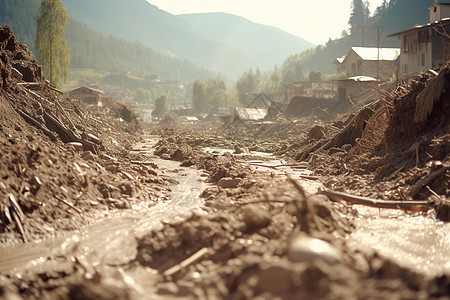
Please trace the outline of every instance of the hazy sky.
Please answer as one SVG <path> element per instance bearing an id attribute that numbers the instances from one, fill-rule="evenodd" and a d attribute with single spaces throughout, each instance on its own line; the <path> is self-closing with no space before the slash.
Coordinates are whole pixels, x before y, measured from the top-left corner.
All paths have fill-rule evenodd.
<path id="1" fill-rule="evenodd" d="M 147 0 L 147 1 L 163 10 L 175 14 L 210 12 L 226 12 L 244 17 L 254 22 L 274 26 L 292 34 L 305 39 L 315 44 L 323 44 L 330 38 L 340 37 L 343 30 L 348 28 L 348 22 L 350 11 L 351 0 L 188 0 Z M 382 3 L 382 0 L 369 0 L 371 12 Z"/>

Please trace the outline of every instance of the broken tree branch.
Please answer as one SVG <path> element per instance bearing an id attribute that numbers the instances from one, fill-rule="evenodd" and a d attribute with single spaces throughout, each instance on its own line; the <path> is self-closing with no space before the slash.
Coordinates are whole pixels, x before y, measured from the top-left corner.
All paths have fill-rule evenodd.
<path id="1" fill-rule="evenodd" d="M 447 167 L 442 167 L 436 170 L 431 172 L 425 177 L 417 181 L 415 185 L 411 187 L 408 193 L 408 196 L 412 197 L 416 196 L 425 185 L 427 185 L 437 177 L 445 172 L 450 169 L 450 167 L 446 166 Z"/>
<path id="2" fill-rule="evenodd" d="M 343 200 L 351 204 L 356 204 L 368 206 L 377 208 L 398 209 L 414 211 L 427 211 L 430 207 L 428 201 L 406 201 L 384 200 L 372 199 L 372 198 L 357 196 L 346 194 L 341 192 L 337 192 L 329 190 L 323 190 L 318 193 L 321 194 L 326 195 L 330 200 L 335 202 L 339 202 Z"/>
<path id="3" fill-rule="evenodd" d="M 16 111 L 21 115 L 23 119 L 32 125 L 43 131 L 45 135 L 47 135 L 52 141 L 56 141 L 57 139 L 52 132 L 48 129 L 42 124 L 38 121 L 30 116 L 26 113 L 20 109 L 16 108 Z"/>

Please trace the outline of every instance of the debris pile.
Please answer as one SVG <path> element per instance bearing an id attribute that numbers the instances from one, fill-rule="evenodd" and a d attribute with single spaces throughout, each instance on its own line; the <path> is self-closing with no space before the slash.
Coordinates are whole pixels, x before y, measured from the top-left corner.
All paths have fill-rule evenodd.
<path id="1" fill-rule="evenodd" d="M 157 173 L 149 166 L 140 166 L 132 165 L 129 159 L 123 159 L 133 141 L 137 140 L 136 131 L 138 125 L 133 113 L 125 107 L 118 109 L 123 119 L 129 118 L 130 122 L 120 120 L 114 115 L 98 115 L 84 108 L 78 101 L 63 97 L 59 91 L 49 85 L 43 77 L 41 69 L 25 45 L 17 42 L 10 28 L 6 26 L 0 28 L 0 62 L 1 66 L 0 91 L 0 109 L 2 117 L 0 121 L 0 239 L 3 245 L 25 241 L 31 241 L 48 236 L 61 235 L 65 232 L 77 229 L 82 225 L 92 223 L 98 216 L 102 210 L 124 208 L 140 198 L 156 201 L 155 192 L 148 188 L 148 194 L 137 190 L 141 173 Z"/>

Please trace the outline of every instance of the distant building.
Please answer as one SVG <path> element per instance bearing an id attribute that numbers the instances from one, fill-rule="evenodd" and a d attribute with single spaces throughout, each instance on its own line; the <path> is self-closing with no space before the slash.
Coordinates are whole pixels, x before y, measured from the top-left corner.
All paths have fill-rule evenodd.
<path id="1" fill-rule="evenodd" d="M 337 80 L 338 90 L 338 100 L 341 102 L 349 100 L 352 101 L 362 92 L 370 88 L 370 84 L 373 84 L 377 82 L 376 78 L 368 76 L 354 76 L 352 77 L 344 78 Z"/>
<path id="2" fill-rule="evenodd" d="M 342 75 L 347 78 L 358 76 L 367 76 L 377 78 L 381 80 L 385 80 L 391 78 L 396 71 L 397 67 L 396 62 L 400 54 L 400 48 L 394 48 L 358 47 L 351 47 L 347 55 L 335 59 L 334 64 L 336 64 L 336 69 L 337 73 Z"/>
<path id="3" fill-rule="evenodd" d="M 391 34 L 388 36 L 399 36 L 401 51 L 399 73 L 404 75 L 438 67 L 448 60 L 450 56 L 449 38 L 440 33 L 450 33 L 450 3 L 435 3 L 429 9 L 430 23 L 424 25 L 420 25 L 403 31 Z"/>
<path id="4" fill-rule="evenodd" d="M 98 104 L 103 93 L 101 90 L 85 86 L 84 86 L 73 90 L 68 93 L 69 97 L 77 99 L 85 103 L 94 105 L 98 105 Z"/>
<path id="5" fill-rule="evenodd" d="M 335 82 L 321 81 L 300 81 L 285 85 L 283 87 L 285 95 L 285 102 L 287 103 L 296 96 L 302 97 L 319 98 L 329 99 L 335 97 L 337 91 Z"/>

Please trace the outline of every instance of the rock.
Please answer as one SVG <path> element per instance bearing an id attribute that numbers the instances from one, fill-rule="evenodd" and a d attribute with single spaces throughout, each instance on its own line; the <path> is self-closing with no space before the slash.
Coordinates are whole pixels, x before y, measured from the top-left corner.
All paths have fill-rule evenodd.
<path id="1" fill-rule="evenodd" d="M 306 236 L 300 236 L 293 239 L 289 247 L 288 253 L 288 257 L 290 261 L 295 262 L 305 262 L 303 261 L 311 262 L 315 260 L 322 260 L 330 264 L 335 264 L 341 261 L 341 254 L 339 250 L 335 247 L 327 242 L 323 240 Z"/>
<path id="2" fill-rule="evenodd" d="M 244 208 L 242 215 L 242 220 L 246 225 L 247 229 L 251 230 L 263 228 L 267 227 L 271 222 L 271 217 L 270 213 L 266 211 L 259 207 L 252 205 L 254 206 L 248 206 Z"/>
<path id="3" fill-rule="evenodd" d="M 227 177 L 225 178 L 221 178 L 217 183 L 218 186 L 224 188 L 235 188 L 241 183 L 242 179 L 240 178 L 231 178 Z"/>
<path id="4" fill-rule="evenodd" d="M 319 139 L 323 138 L 325 134 L 324 133 L 324 127 L 319 125 L 314 125 L 316 126 L 312 127 L 308 134 L 308 137 L 314 139 Z"/>
<path id="5" fill-rule="evenodd" d="M 117 172 L 119 168 L 117 164 L 113 163 L 111 164 L 109 164 L 104 168 L 108 171 L 112 173 L 116 173 Z"/>
<path id="6" fill-rule="evenodd" d="M 95 159 L 95 158 L 92 152 L 88 151 L 86 151 L 82 153 L 81 156 L 82 159 L 88 161 L 94 161 Z"/>
<path id="7" fill-rule="evenodd" d="M 288 268 L 281 266 L 270 266 L 261 270 L 258 275 L 258 287 L 261 291 L 276 294 L 284 293 L 288 291 L 292 284 L 292 279 L 291 272 Z"/>

